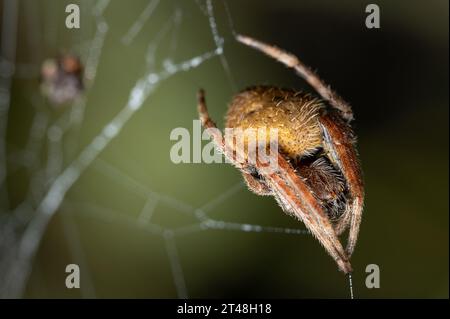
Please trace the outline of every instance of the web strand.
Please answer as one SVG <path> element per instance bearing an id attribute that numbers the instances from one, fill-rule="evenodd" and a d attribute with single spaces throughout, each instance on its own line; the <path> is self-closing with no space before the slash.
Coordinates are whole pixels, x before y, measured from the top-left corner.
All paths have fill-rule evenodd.
<path id="1" fill-rule="evenodd" d="M 350 294 L 350 299 L 354 299 L 353 286 L 352 275 L 350 272 L 348 275 L 349 286 Z"/>
<path id="2" fill-rule="evenodd" d="M 139 17 L 136 21 L 131 27 L 127 33 L 122 39 L 122 42 L 127 45 L 129 45 L 134 39 L 143 27 L 145 23 L 154 12 L 156 9 L 160 1 L 158 0 L 152 0 L 143 11 Z"/>
<path id="3" fill-rule="evenodd" d="M 11 0 L 5 0 L 3 3 L 3 8 L 2 29 L 0 47 L 0 125 L 0 189 L 3 189 L 2 196 L 3 194 L 2 203 L 8 204 L 8 195 L 5 184 L 7 168 L 6 141 L 6 134 L 11 97 L 10 91 L 15 70 L 16 42 L 17 37 L 18 5 L 17 1 Z"/>

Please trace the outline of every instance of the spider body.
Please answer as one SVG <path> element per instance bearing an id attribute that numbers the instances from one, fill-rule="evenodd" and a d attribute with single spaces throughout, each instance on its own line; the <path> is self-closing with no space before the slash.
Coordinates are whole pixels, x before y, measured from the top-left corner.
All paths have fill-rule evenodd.
<path id="1" fill-rule="evenodd" d="M 243 91 L 236 95 L 230 103 L 226 119 L 226 127 L 233 128 L 240 128 L 244 130 L 250 128 L 276 128 L 278 131 L 278 143 L 283 153 L 292 158 L 312 154 L 322 143 L 321 129 L 318 121 L 318 117 L 323 107 L 321 101 L 308 94 L 288 89 L 282 89 L 271 86 L 256 86 Z"/>
<path id="2" fill-rule="evenodd" d="M 274 196 L 283 210 L 301 220 L 335 260 L 340 270 L 346 273 L 353 271 L 349 260 L 356 244 L 362 213 L 364 191 L 359 163 L 355 147 L 355 139 L 350 123 L 353 118 L 352 109 L 314 73 L 294 56 L 275 47 L 245 36 L 238 35 L 237 40 L 261 51 L 296 71 L 301 76 L 320 94 L 321 100 L 309 94 L 270 86 L 256 86 L 243 91 L 236 95 L 230 104 L 226 119 L 226 128 L 254 129 L 263 128 L 267 129 L 276 128 L 278 132 L 277 168 L 273 171 L 266 171 L 262 162 L 233 162 L 233 154 L 240 151 L 232 146 L 217 133 L 211 134 L 215 143 L 241 172 L 250 190 L 257 194 Z M 204 128 L 216 128 L 215 124 L 209 116 L 204 98 L 204 93 L 200 90 L 199 99 L 199 114 Z M 349 228 L 347 248 L 343 248 L 338 236 Z"/>
<path id="3" fill-rule="evenodd" d="M 48 59 L 42 64 L 41 73 L 41 90 L 44 96 L 46 96 L 54 106 L 60 106 L 73 101 L 80 96 L 83 89 L 83 67 L 78 57 L 69 54 L 65 54 L 55 59 Z"/>
<path id="4" fill-rule="evenodd" d="M 335 222 L 343 215 L 347 208 L 346 194 L 347 190 L 345 180 L 338 168 L 335 167 L 325 152 L 323 146 L 323 133 L 320 126 L 320 118 L 326 111 L 325 105 L 318 99 L 313 97 L 309 94 L 288 89 L 282 89 L 271 86 L 257 86 L 245 90 L 236 95 L 230 104 L 226 118 L 226 128 L 240 128 L 244 130 L 251 128 L 276 128 L 278 132 L 278 142 L 279 150 L 297 171 L 298 175 L 302 178 L 312 191 L 315 197 L 322 205 L 331 220 Z M 253 169 L 252 174 L 243 173 L 244 178 L 250 190 L 259 195 L 274 195 L 278 202 L 286 212 L 292 213 L 289 208 L 284 206 L 283 202 L 269 187 L 262 176 Z"/>

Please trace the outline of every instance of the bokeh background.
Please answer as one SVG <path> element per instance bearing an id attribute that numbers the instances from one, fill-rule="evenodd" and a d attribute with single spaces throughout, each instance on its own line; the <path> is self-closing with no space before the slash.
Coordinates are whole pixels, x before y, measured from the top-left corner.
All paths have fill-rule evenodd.
<path id="1" fill-rule="evenodd" d="M 222 128 L 228 101 L 237 91 L 255 83 L 312 90 L 290 70 L 234 40 L 233 30 L 277 45 L 298 55 L 353 106 L 367 196 L 359 242 L 352 260 L 354 271 L 353 284 L 356 298 L 449 298 L 448 202 L 448 1 L 376 1 L 381 10 L 381 29 L 366 29 L 365 24 L 367 1 L 263 1 L 212 0 L 212 7 L 219 34 L 224 40 L 222 53 L 185 72 L 178 72 L 160 82 L 119 133 L 71 186 L 47 227 L 19 296 L 30 298 L 144 298 L 199 297 L 349 298 L 348 281 L 317 241 L 308 235 L 288 233 L 290 229 L 304 229 L 302 224 L 282 213 L 273 198 L 256 196 L 246 189 L 237 170 L 226 164 L 174 164 L 168 155 L 174 142 L 168 138 L 172 129 L 182 126 L 192 131 L 192 120 L 196 118 L 196 90 L 205 88 L 211 115 Z M 0 257 L 3 296 L 17 296 L 8 292 L 16 279 L 7 270 L 14 266 L 15 250 L 37 207 L 56 178 L 126 105 L 132 89 L 140 78 L 154 72 L 163 72 L 176 64 L 216 49 L 206 1 L 111 1 L 2 0 L 0 4 L 3 50 L 16 41 L 16 51 L 2 51 L 2 95 L 10 93 L 9 112 L 2 108 L 2 121 L 7 124 L 1 136 L 4 149 L 2 168 L 5 178 L 1 186 Z M 97 28 L 107 26 L 101 44 L 95 78 L 91 74 L 84 97 L 84 115 L 74 125 L 70 120 L 80 103 L 54 109 L 39 93 L 39 69 L 42 61 L 61 52 L 75 52 L 85 62 L 95 45 Z M 81 7 L 81 29 L 65 29 L 65 5 L 76 2 Z M 67 289 L 65 268 L 70 262 L 81 266 L 81 289 Z M 378 264 L 381 272 L 381 288 L 367 290 L 365 269 L 368 264 Z M 202 210 L 220 229 L 200 229 Z M 123 40 L 139 17 L 144 17 L 129 42 Z M 10 9 L 17 3 L 16 33 L 12 32 Z M 252 228 L 245 224 L 280 228 L 280 232 L 269 232 Z M 96 19 L 92 12 L 105 4 L 104 12 Z M 16 65 L 12 74 L 5 60 Z M 160 227 L 176 231 L 160 233 Z M 68 130 L 57 130 L 68 123 Z"/>

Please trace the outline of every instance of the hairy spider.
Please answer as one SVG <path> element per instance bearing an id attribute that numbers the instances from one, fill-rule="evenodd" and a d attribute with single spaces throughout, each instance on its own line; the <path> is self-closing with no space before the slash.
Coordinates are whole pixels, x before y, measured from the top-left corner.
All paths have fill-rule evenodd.
<path id="1" fill-rule="evenodd" d="M 350 125 L 353 115 L 351 107 L 325 84 L 321 79 L 295 56 L 280 49 L 246 36 L 238 35 L 236 40 L 262 52 L 293 69 L 318 92 L 322 100 L 301 92 L 269 86 L 258 86 L 247 89 L 236 95 L 230 104 L 226 119 L 226 127 L 244 129 L 249 128 L 268 127 L 277 128 L 279 132 L 278 143 L 278 168 L 273 171 L 264 170 L 261 163 L 236 163 L 229 150 L 235 151 L 216 130 L 210 130 L 214 142 L 229 160 L 240 170 L 250 190 L 260 195 L 273 195 L 285 213 L 290 214 L 301 220 L 335 260 L 340 270 L 346 273 L 352 273 L 352 268 L 349 260 L 354 250 L 358 235 L 362 213 L 364 194 L 362 175 L 355 148 L 355 138 Z M 200 119 L 204 128 L 215 129 L 216 125 L 209 116 L 204 97 L 204 93 L 201 89 L 198 98 L 198 108 Z M 345 250 L 337 237 L 349 228 L 349 232 L 347 246 Z"/>

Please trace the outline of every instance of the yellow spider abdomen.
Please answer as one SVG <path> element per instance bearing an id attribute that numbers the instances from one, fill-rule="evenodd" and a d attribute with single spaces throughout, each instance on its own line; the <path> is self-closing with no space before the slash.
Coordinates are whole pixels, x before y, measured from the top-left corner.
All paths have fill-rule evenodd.
<path id="1" fill-rule="evenodd" d="M 255 129 L 266 128 L 266 130 L 273 128 L 278 129 L 278 145 L 280 150 L 289 157 L 293 158 L 309 154 L 322 145 L 322 134 L 318 118 L 324 106 L 320 100 L 302 92 L 268 86 L 257 86 L 245 90 L 236 95 L 231 102 L 228 111 L 226 118 L 226 127 L 231 128 L 240 128 L 244 130 L 251 128 Z"/>

